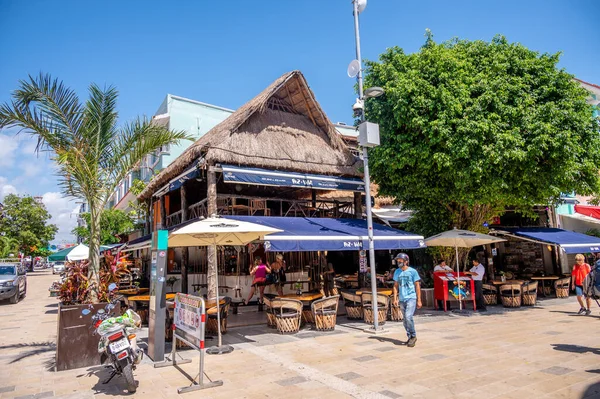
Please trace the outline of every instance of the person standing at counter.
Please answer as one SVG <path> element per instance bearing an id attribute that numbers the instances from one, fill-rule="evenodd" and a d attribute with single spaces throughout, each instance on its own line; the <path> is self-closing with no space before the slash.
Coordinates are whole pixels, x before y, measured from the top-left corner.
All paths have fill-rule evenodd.
<path id="1" fill-rule="evenodd" d="M 485 268 L 477 259 L 473 259 L 472 262 L 473 266 L 468 273 L 467 271 L 463 274 L 471 276 L 474 281 L 475 287 L 475 294 L 476 306 L 477 310 L 482 311 L 487 311 L 483 295 L 483 288 L 482 286 L 485 273 Z"/>
<path id="2" fill-rule="evenodd" d="M 414 347 L 417 340 L 413 316 L 416 309 L 422 307 L 420 284 L 420 277 L 417 271 L 409 266 L 409 256 L 404 253 L 398 253 L 395 258 L 397 262 L 398 268 L 394 274 L 393 300 L 395 306 L 401 305 L 404 317 L 403 322 L 408 338 L 407 347 Z"/>

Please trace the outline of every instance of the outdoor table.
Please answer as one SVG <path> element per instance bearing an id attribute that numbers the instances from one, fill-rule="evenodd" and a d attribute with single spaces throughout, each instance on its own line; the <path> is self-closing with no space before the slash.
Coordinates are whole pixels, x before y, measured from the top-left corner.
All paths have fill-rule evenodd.
<path id="1" fill-rule="evenodd" d="M 313 324 L 314 320 L 311 307 L 310 306 L 313 301 L 323 298 L 323 294 L 319 292 L 307 292 L 299 295 L 297 294 L 286 294 L 279 298 L 293 299 L 301 301 L 303 304 L 302 319 L 305 323 L 309 323 Z"/>
<path id="2" fill-rule="evenodd" d="M 378 293 L 390 296 L 393 294 L 393 290 L 392 288 L 388 288 L 378 287 L 377 290 Z M 367 288 L 364 288 L 360 290 L 357 290 L 355 294 L 357 295 L 361 295 L 364 293 L 369 293 L 373 292 L 371 290 Z"/>
<path id="3" fill-rule="evenodd" d="M 144 294 L 142 295 L 135 295 L 127 297 L 126 298 L 127 301 L 130 306 L 135 303 L 138 302 L 150 302 L 150 295 L 148 294 Z M 177 294 L 173 293 L 167 293 L 166 295 L 166 299 L 169 300 L 173 300 Z M 132 307 L 135 312 L 137 305 L 133 306 Z"/>
<path id="4" fill-rule="evenodd" d="M 149 292 L 149 288 L 133 288 L 131 289 L 122 289 L 117 291 L 117 293 L 124 295 L 134 295 L 143 294 Z"/>
<path id="5" fill-rule="evenodd" d="M 524 280 L 512 280 L 498 281 L 494 280 L 489 283 L 492 284 L 496 286 L 500 286 L 506 284 L 518 284 L 522 285 L 524 282 Z"/>
<path id="6" fill-rule="evenodd" d="M 536 280 L 541 282 L 542 290 L 541 289 L 541 294 L 545 297 L 546 297 L 545 286 L 545 281 L 550 280 L 550 281 L 554 280 L 558 280 L 560 278 L 557 276 L 542 276 L 538 277 L 531 277 L 531 280 Z"/>

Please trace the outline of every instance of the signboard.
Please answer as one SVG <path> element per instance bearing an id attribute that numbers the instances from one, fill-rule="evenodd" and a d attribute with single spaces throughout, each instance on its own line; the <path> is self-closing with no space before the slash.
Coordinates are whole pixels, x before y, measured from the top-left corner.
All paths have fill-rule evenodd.
<path id="1" fill-rule="evenodd" d="M 176 329 L 176 333 L 187 341 L 195 346 L 198 350 L 203 349 L 202 330 L 203 315 L 202 314 L 202 299 L 196 296 L 179 293 L 175 297 L 174 320 L 174 324 Z"/>
<path id="2" fill-rule="evenodd" d="M 366 273 L 367 271 L 367 263 L 366 252 L 365 250 L 361 250 L 360 252 L 359 250 L 359 269 L 360 273 Z"/>

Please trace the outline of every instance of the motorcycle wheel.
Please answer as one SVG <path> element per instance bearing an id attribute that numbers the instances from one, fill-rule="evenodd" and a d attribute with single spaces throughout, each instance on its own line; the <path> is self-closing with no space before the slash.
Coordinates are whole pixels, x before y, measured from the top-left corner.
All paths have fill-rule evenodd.
<path id="1" fill-rule="evenodd" d="M 129 393 L 135 393 L 137 388 L 133 375 L 132 366 L 132 364 L 129 364 L 123 368 L 122 373 L 126 380 L 127 385 L 127 389 Z"/>

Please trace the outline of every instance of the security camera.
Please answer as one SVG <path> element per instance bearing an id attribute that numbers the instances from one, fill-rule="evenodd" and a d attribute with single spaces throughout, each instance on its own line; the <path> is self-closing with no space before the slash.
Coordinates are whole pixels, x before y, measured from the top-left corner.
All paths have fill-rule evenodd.
<path id="1" fill-rule="evenodd" d="M 356 99 L 356 101 L 353 106 L 352 108 L 354 113 L 354 116 L 357 117 L 361 116 L 364 108 L 364 104 L 362 100 L 358 99 Z"/>

